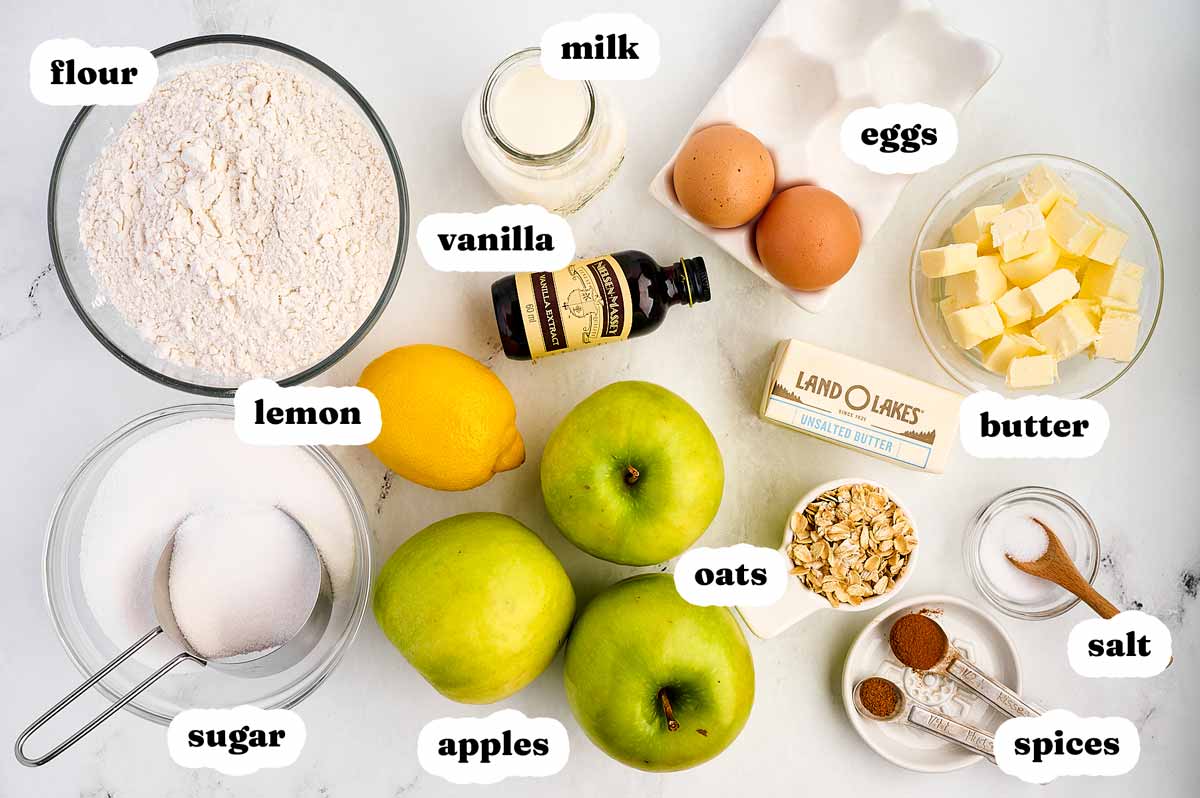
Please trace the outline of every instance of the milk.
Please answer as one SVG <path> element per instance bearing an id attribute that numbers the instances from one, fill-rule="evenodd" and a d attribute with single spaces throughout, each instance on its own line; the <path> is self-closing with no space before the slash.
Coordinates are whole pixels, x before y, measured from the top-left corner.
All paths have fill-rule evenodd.
<path id="1" fill-rule="evenodd" d="M 556 80 L 545 73 L 539 64 L 531 62 L 507 73 L 495 89 L 490 110 L 498 133 L 514 149 L 533 155 L 548 155 L 567 148 L 581 133 L 587 120 L 591 104 L 585 84 L 579 81 Z"/>

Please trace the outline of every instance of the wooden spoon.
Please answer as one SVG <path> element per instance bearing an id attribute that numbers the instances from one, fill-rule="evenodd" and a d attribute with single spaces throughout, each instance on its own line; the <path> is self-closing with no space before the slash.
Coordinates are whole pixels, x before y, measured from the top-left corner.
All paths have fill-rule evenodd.
<path id="1" fill-rule="evenodd" d="M 1108 619 L 1118 614 L 1120 610 L 1095 590 L 1081 574 L 1075 565 L 1056 534 L 1043 522 L 1036 518 L 1030 518 L 1045 530 L 1048 540 L 1046 551 L 1036 560 L 1027 562 L 1016 559 L 1010 554 L 1005 555 L 1010 562 L 1021 571 L 1057 584 L 1083 601 L 1103 618 Z"/>
<path id="2" fill-rule="evenodd" d="M 1023 562 L 1006 553 L 1007 559 L 1020 570 L 1031 575 L 1056 583 L 1082 600 L 1104 619 L 1109 619 L 1120 613 L 1119 609 L 1105 598 L 1084 579 L 1065 550 L 1056 534 L 1043 522 L 1039 519 L 1031 517 L 1046 533 L 1048 540 L 1047 550 L 1036 560 L 1029 562 Z M 1167 667 L 1173 666 L 1173 656 L 1169 659 Z"/>

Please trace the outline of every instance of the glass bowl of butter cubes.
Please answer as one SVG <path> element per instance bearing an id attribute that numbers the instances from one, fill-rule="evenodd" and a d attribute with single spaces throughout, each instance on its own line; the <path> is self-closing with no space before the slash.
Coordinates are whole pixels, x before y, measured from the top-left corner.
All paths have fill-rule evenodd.
<path id="1" fill-rule="evenodd" d="M 1133 196 L 1113 178 L 1091 165 L 1059 155 L 1029 154 L 1005 158 L 978 169 L 955 184 L 932 209 L 919 234 L 912 254 L 910 292 L 918 328 L 931 353 L 954 379 L 970 390 L 1043 393 L 1068 398 L 1091 397 L 1114 383 L 1129 370 L 1147 346 L 1161 311 L 1164 269 L 1158 239 L 1148 218 Z"/>

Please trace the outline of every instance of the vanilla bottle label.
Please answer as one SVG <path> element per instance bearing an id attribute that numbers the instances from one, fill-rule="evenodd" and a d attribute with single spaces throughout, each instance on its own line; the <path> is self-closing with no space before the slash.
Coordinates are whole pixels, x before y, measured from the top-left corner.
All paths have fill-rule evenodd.
<path id="1" fill-rule="evenodd" d="M 618 262 L 611 255 L 600 258 L 575 261 L 560 271 L 516 275 L 516 288 L 521 310 L 521 315 L 531 357 L 535 359 L 561 352 L 624 340 L 629 336 L 632 325 L 632 303 L 628 282 Z"/>

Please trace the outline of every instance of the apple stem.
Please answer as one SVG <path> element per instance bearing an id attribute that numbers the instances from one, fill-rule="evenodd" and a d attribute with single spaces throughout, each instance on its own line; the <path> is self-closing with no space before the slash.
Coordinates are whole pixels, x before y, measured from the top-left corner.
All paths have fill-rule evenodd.
<path id="1" fill-rule="evenodd" d="M 640 471 L 632 465 L 627 465 L 626 470 L 626 474 L 624 480 L 628 485 L 632 485 L 636 483 L 640 477 Z"/>
<path id="2" fill-rule="evenodd" d="M 665 714 L 667 718 L 667 729 L 672 732 L 679 730 L 680 726 L 674 715 L 669 699 L 666 693 L 666 688 L 661 688 L 658 694 L 660 700 Z"/>

